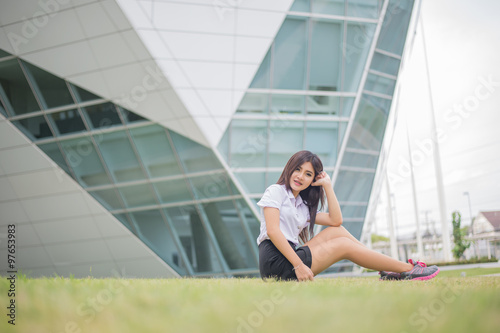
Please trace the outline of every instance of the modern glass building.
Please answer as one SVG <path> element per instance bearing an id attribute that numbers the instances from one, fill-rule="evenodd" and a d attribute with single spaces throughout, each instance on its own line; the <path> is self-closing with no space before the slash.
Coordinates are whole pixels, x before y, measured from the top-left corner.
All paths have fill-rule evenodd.
<path id="1" fill-rule="evenodd" d="M 106 1 L 70 1 L 44 0 L 0 5 L 0 156 L 1 228 L 16 224 L 19 268 L 32 275 L 112 276 L 117 275 L 154 277 L 193 276 L 258 276 L 257 236 L 259 229 L 257 202 L 267 186 L 276 182 L 289 156 L 305 148 L 318 154 L 334 183 L 344 217 L 344 226 L 355 236 L 360 238 L 380 162 L 379 158 L 405 48 L 409 27 L 414 19 L 414 1 L 409 0 L 181 1 L 110 0 Z M 7 253 L 6 240 L 0 239 L 0 256 Z M 331 270 L 347 269 L 341 265 L 334 265 Z"/>

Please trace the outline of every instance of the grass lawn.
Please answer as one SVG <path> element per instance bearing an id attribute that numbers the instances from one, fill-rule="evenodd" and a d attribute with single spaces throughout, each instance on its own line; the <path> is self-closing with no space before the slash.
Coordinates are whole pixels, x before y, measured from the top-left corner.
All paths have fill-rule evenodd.
<path id="1" fill-rule="evenodd" d="M 500 332 L 500 277 L 484 277 L 472 275 L 499 273 L 500 269 L 472 269 L 441 272 L 435 279 L 428 281 L 379 281 L 376 277 L 354 278 L 316 279 L 313 283 L 279 282 L 264 282 L 259 279 L 69 279 L 62 278 L 20 279 L 16 281 L 16 327 L 7 323 L 8 290 L 10 283 L 6 278 L 2 278 L 0 284 L 0 305 L 3 309 L 0 324 L 0 332 L 190 332 L 374 332 Z M 466 277 L 459 276 L 462 271 L 466 272 Z"/>

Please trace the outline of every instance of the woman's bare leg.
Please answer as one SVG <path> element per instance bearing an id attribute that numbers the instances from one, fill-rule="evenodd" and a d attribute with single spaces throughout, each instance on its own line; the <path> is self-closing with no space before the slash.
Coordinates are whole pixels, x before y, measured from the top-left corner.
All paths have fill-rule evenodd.
<path id="1" fill-rule="evenodd" d="M 311 269 L 315 275 L 318 274 L 335 263 L 343 259 L 349 260 L 363 267 L 380 271 L 382 270 L 396 272 L 401 272 L 410 271 L 414 266 L 410 264 L 401 262 L 390 257 L 369 249 L 360 243 L 351 239 L 350 237 L 335 237 L 322 241 L 326 238 L 319 238 L 314 242 L 314 238 L 319 237 L 321 233 L 305 244 L 309 246 L 312 256 L 312 265 Z"/>
<path id="2" fill-rule="evenodd" d="M 326 228 L 319 233 L 306 243 L 303 245 L 307 245 L 321 243 L 337 238 L 342 237 L 346 237 L 352 240 L 360 245 L 365 246 L 365 245 L 356 239 L 353 235 L 349 233 L 349 231 L 342 226 L 336 227 L 332 226 Z"/>

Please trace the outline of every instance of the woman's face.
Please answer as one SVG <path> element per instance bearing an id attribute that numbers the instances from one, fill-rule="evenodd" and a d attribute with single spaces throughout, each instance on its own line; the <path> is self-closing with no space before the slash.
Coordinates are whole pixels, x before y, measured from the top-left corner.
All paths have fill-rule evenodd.
<path id="1" fill-rule="evenodd" d="M 310 186 L 310 184 L 314 181 L 315 175 L 313 166 L 310 162 L 306 162 L 295 169 L 290 178 L 290 186 L 295 197 L 303 190 Z"/>

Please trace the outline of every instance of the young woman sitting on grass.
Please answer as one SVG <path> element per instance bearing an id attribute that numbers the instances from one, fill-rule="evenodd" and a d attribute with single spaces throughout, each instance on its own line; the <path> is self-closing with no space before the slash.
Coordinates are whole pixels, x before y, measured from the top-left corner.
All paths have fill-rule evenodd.
<path id="1" fill-rule="evenodd" d="M 436 276 L 440 269 L 436 266 L 427 267 L 424 263 L 411 260 L 407 263 L 401 262 L 366 247 L 347 231 L 342 225 L 342 214 L 329 176 L 323 170 L 322 162 L 318 156 L 308 151 L 301 151 L 294 154 L 287 163 L 277 183 L 268 187 L 258 204 L 261 208 L 261 221 L 260 234 L 257 240 L 259 247 L 259 265 L 262 278 L 277 278 L 281 280 L 295 280 L 302 281 L 313 280 L 315 276 L 339 260 L 346 259 L 366 268 L 380 271 L 381 279 L 427 280 Z M 323 206 L 325 194 L 329 209 L 327 213 L 317 211 L 320 200 Z M 329 226 L 310 239 L 315 224 Z M 304 244 L 299 247 L 299 236 Z"/>

